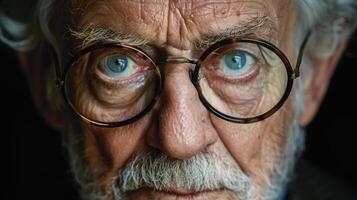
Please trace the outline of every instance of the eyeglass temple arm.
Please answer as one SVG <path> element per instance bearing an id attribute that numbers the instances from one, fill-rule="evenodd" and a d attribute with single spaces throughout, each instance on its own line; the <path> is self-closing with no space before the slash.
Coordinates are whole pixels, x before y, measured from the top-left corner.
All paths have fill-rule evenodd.
<path id="1" fill-rule="evenodd" d="M 299 77 L 300 75 L 300 68 L 302 61 L 305 49 L 308 42 L 309 38 L 311 35 L 313 30 L 311 29 L 310 28 L 302 43 L 300 48 L 296 64 L 296 67 L 292 76 L 292 79 L 295 79 Z"/>
<path id="2" fill-rule="evenodd" d="M 58 56 L 56 53 L 56 51 L 51 45 L 50 49 L 52 58 L 54 59 L 51 59 L 55 62 L 54 63 L 56 78 L 56 83 L 58 86 L 62 86 L 64 84 L 63 82 L 61 70 L 60 66 L 61 66 Z"/>

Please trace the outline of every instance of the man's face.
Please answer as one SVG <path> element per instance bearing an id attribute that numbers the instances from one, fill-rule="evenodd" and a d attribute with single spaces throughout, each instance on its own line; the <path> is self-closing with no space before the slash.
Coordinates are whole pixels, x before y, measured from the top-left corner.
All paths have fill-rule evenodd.
<path id="1" fill-rule="evenodd" d="M 224 121 L 211 113 L 202 105 L 196 90 L 188 75 L 193 66 L 189 64 L 164 64 L 159 67 L 164 80 L 163 90 L 159 100 L 148 114 L 130 125 L 114 128 L 99 128 L 77 119 L 69 132 L 69 143 L 75 170 L 87 196 L 93 198 L 95 192 L 110 199 L 114 196 L 111 191 L 113 186 L 117 198 L 138 199 L 242 199 L 266 197 L 274 197 L 279 193 L 288 171 L 290 163 L 295 151 L 294 141 L 299 133 L 292 131 L 298 126 L 294 109 L 294 91 L 280 110 L 266 120 L 250 124 L 240 124 Z M 131 1 L 110 0 L 89 2 L 80 13 L 73 12 L 73 27 L 79 30 L 85 30 L 89 27 L 98 27 L 149 41 L 148 45 L 139 46 L 152 57 L 167 56 L 182 56 L 194 59 L 204 50 L 194 45 L 194 41 L 210 36 L 219 38 L 226 34 L 228 30 L 239 29 L 253 33 L 255 36 L 273 43 L 285 53 L 294 67 L 296 57 L 293 38 L 294 11 L 286 1 L 270 0 L 244 1 L 240 0 L 224 1 L 158 1 L 154 0 L 142 1 Z M 94 42 L 85 38 L 76 37 L 77 43 Z M 72 9 L 76 9 L 79 4 L 73 0 Z"/>

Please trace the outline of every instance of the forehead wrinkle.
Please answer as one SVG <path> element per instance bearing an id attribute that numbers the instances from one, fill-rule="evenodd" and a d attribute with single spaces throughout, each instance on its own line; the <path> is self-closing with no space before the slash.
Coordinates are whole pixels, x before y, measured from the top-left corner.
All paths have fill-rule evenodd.
<path id="1" fill-rule="evenodd" d="M 188 34 L 192 34 L 188 38 L 191 48 L 195 48 L 209 45 L 226 37 L 237 37 L 246 33 L 252 33 L 257 32 L 261 35 L 270 36 L 276 32 L 276 26 L 274 14 L 268 15 L 268 9 L 261 9 L 270 6 L 257 0 L 251 0 L 247 1 L 243 0 L 213 1 L 195 1 L 193 0 L 175 1 L 169 0 L 179 5 L 184 5 L 183 17 L 193 17 L 189 15 L 199 10 L 215 5 L 227 5 L 231 6 L 235 3 L 240 2 L 241 4 L 233 8 L 239 10 L 241 16 L 238 20 L 226 27 L 214 29 L 202 20 L 196 26 L 196 19 L 192 19 L 194 26 L 198 27 L 198 34 L 195 34 L 193 38 L 192 36 L 193 29 L 188 29 Z M 104 32 L 106 34 L 97 34 L 102 31 L 95 31 L 90 34 L 75 34 L 76 36 L 81 35 L 87 35 L 88 37 L 83 38 L 76 37 L 84 41 L 81 46 L 87 46 L 92 42 L 99 41 L 104 41 L 126 43 L 129 45 L 139 43 L 142 45 L 151 42 L 156 46 L 161 48 L 168 44 L 165 38 L 161 38 L 162 41 L 155 36 L 152 35 L 154 30 L 151 29 L 141 28 L 149 31 L 143 33 L 137 31 L 138 27 L 134 26 L 130 29 L 123 30 L 121 27 L 126 26 L 118 20 L 115 25 L 116 26 L 104 23 L 96 26 L 106 27 L 104 29 L 111 30 Z M 108 0 L 97 0 L 98 3 L 93 3 L 89 5 L 92 7 L 100 2 L 106 2 L 106 7 L 112 7 L 107 3 L 112 2 L 123 2 L 137 4 L 141 5 L 138 14 L 141 15 L 141 10 L 144 5 L 139 3 L 155 3 L 164 2 L 161 0 L 150 0 L 152 1 L 138 0 L 131 1 L 125 0 L 118 1 Z M 102 23 L 99 19 L 95 22 L 87 21 L 87 24 L 82 24 L 84 26 L 88 24 L 96 27 L 95 23 Z M 215 15 L 223 14 L 216 9 Z M 250 6 L 257 10 L 251 12 Z M 202 25 L 207 25 L 207 29 L 202 28 Z M 128 21 L 129 17 L 127 15 L 125 21 Z M 121 11 L 110 8 L 116 12 Z M 109 20 L 101 20 L 105 22 Z M 219 21 L 216 22 L 218 25 Z M 163 1 L 167 3 L 168 1 Z M 222 17 L 221 15 L 217 17 Z M 99 10 L 100 8 L 95 9 Z M 90 33 L 91 31 L 86 32 Z"/>
<path id="2" fill-rule="evenodd" d="M 269 16 L 261 16 L 259 17 L 253 18 L 245 23 L 238 24 L 232 27 L 229 27 L 220 32 L 216 33 L 211 32 L 211 33 L 202 36 L 194 41 L 194 45 L 196 49 L 204 49 L 215 43 L 224 39 L 231 38 L 236 38 L 243 37 L 247 35 L 254 35 L 262 39 L 271 40 L 277 35 L 277 30 L 276 21 L 271 19 Z"/>
<path id="3" fill-rule="evenodd" d="M 81 0 L 77 0 L 78 2 L 74 5 L 86 7 L 84 8 L 76 8 L 84 13 L 74 21 L 69 27 L 73 27 L 71 31 L 71 36 L 75 39 L 81 40 L 84 44 L 79 46 L 88 46 L 89 43 L 97 41 L 117 42 L 135 45 L 141 45 L 157 39 L 151 34 L 160 32 L 152 30 L 149 25 L 155 24 L 160 26 L 157 20 L 147 22 L 143 19 L 148 19 L 151 17 L 154 19 L 153 15 L 160 15 L 160 12 L 151 12 L 156 5 L 164 6 L 167 4 L 167 0 L 88 0 L 88 2 Z M 132 24 L 141 25 L 140 29 Z M 72 15 L 72 18 L 76 18 L 78 15 Z M 81 4 L 80 2 L 86 2 Z"/>
<path id="4" fill-rule="evenodd" d="M 203 17 L 209 14 L 219 15 L 223 15 L 220 17 L 225 17 L 226 14 L 228 14 L 234 4 L 239 3 L 241 4 L 245 2 L 244 0 L 209 0 L 202 1 L 194 0 L 169 0 L 174 3 L 176 7 L 180 7 L 182 11 L 182 14 L 187 16 L 192 15 L 196 17 L 203 16 Z"/>
<path id="5" fill-rule="evenodd" d="M 242 35 L 242 33 L 258 31 L 259 30 L 260 35 L 264 35 L 267 38 L 272 38 L 267 36 L 277 32 L 275 31 L 277 26 L 273 26 L 269 27 L 268 25 L 276 25 L 277 20 L 274 6 L 269 3 L 269 1 L 247 0 L 236 0 L 216 1 L 218 0 L 200 1 L 185 0 L 181 1 L 173 1 L 175 5 L 175 9 L 179 10 L 179 17 L 183 19 L 182 21 L 184 25 L 179 24 L 175 30 L 170 34 L 171 38 L 182 40 L 182 39 L 191 40 L 191 47 L 204 46 L 208 46 L 204 43 L 211 44 L 208 40 L 216 41 L 226 37 L 237 36 Z M 188 44 L 186 41 L 176 41 L 177 47 L 180 44 Z M 190 34 L 189 36 L 184 36 L 185 33 Z M 193 45 L 192 41 L 198 41 Z M 261 26 L 263 24 L 266 26 Z"/>
<path id="6" fill-rule="evenodd" d="M 167 4 L 167 0 L 68 0 L 71 12 L 77 15 L 80 14 L 79 16 L 82 15 L 86 14 L 87 11 L 95 7 L 99 4 L 103 4 L 104 3 L 109 4 L 115 2 L 125 3 L 140 4 L 140 5 L 149 3 L 154 4 Z"/>
<path id="7" fill-rule="evenodd" d="M 125 33 L 150 39 L 158 42 L 158 38 L 164 34 L 165 30 L 162 30 L 166 24 L 164 23 L 167 10 L 167 0 L 104 0 L 100 0 L 90 5 L 84 15 L 77 19 L 77 22 L 72 25 L 76 27 L 97 26 L 106 27 L 116 32 Z"/>

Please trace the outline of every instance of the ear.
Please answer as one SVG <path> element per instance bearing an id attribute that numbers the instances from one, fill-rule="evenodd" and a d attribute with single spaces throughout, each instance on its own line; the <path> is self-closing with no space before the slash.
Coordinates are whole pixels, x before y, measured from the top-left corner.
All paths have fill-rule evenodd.
<path id="1" fill-rule="evenodd" d="M 310 123 L 318 111 L 322 101 L 325 95 L 331 78 L 338 62 L 346 47 L 346 43 L 340 43 L 336 48 L 336 50 L 330 56 L 323 58 L 309 57 L 310 62 L 305 68 L 305 72 L 303 77 L 304 99 L 304 108 L 303 113 L 300 118 L 300 124 L 303 128 Z"/>
<path id="2" fill-rule="evenodd" d="M 48 67 L 50 67 L 49 60 L 43 58 L 50 58 L 44 50 L 35 50 L 37 51 L 23 52 L 18 53 L 18 59 L 21 66 L 27 78 L 27 80 L 30 85 L 31 94 L 37 109 L 50 126 L 56 129 L 62 129 L 64 126 L 64 122 L 62 117 L 59 111 L 55 111 L 48 101 L 47 87 Z"/>

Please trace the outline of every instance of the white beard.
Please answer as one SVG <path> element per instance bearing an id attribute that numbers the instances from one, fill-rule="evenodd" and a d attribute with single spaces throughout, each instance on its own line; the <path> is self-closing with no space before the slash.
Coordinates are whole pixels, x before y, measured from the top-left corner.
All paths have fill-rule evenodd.
<path id="1" fill-rule="evenodd" d="M 96 172 L 90 171 L 80 155 L 80 139 L 76 140 L 72 129 L 67 132 L 66 145 L 68 149 L 72 169 L 77 181 L 81 187 L 81 193 L 82 199 L 89 200 L 125 200 L 128 192 L 136 190 L 143 187 L 152 188 L 161 191 L 166 191 L 170 188 L 176 187 L 200 191 L 218 189 L 226 189 L 235 192 L 237 199 L 242 200 L 277 200 L 284 190 L 292 174 L 295 163 L 300 154 L 304 148 L 305 131 L 299 127 L 298 120 L 299 112 L 296 112 L 292 122 L 285 147 L 282 151 L 280 158 L 275 164 L 272 175 L 259 174 L 263 177 L 264 183 L 264 188 L 260 188 L 249 176 L 245 174 L 237 164 L 230 158 L 223 158 L 212 152 L 203 152 L 187 160 L 175 160 L 156 150 L 151 151 L 144 155 L 139 155 L 129 160 L 125 167 L 112 179 L 112 183 L 105 192 L 99 178 L 95 176 Z"/>

